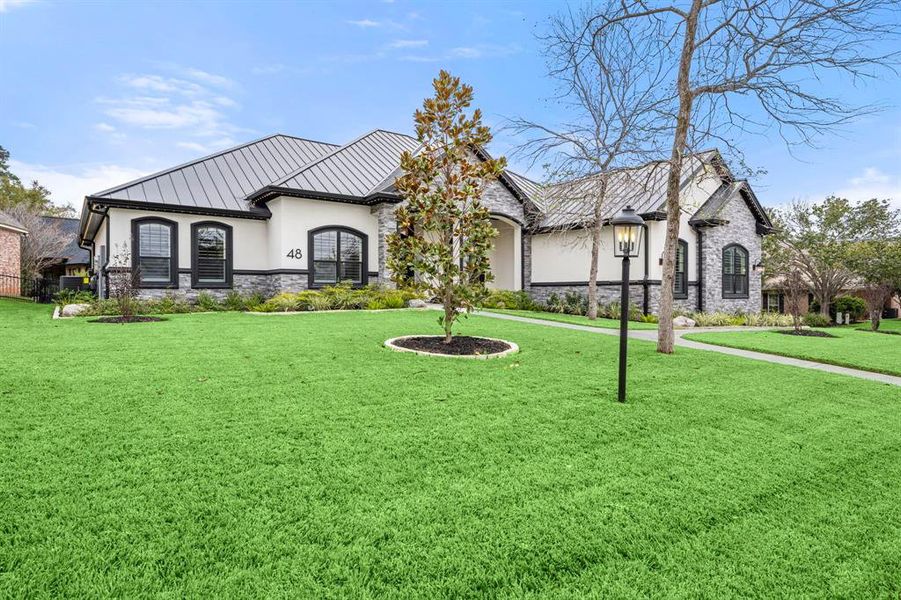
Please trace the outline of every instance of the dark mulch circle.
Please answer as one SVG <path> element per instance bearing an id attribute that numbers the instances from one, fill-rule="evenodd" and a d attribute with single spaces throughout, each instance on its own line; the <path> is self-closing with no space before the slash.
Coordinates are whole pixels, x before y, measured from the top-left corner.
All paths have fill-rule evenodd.
<path id="1" fill-rule="evenodd" d="M 831 334 L 823 331 L 811 330 L 802 330 L 798 331 L 792 330 L 778 330 L 777 332 L 781 334 L 808 337 L 834 338 L 838 337 Z"/>
<path id="2" fill-rule="evenodd" d="M 416 336 L 396 340 L 392 343 L 396 346 L 412 350 L 456 356 L 471 356 L 493 354 L 508 350 L 513 347 L 506 342 L 471 336 L 454 336 L 450 344 L 445 344 L 443 336 Z"/>
<path id="3" fill-rule="evenodd" d="M 127 323 L 150 322 L 157 322 L 164 321 L 163 318 L 152 316 L 134 316 L 130 317 L 114 316 L 109 316 L 107 317 L 101 317 L 88 321 L 92 323 L 115 323 L 122 324 Z"/>

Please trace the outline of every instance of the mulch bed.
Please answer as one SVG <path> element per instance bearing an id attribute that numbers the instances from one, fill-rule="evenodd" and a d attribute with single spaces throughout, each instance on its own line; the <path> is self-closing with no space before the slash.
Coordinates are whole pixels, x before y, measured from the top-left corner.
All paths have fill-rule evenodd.
<path id="1" fill-rule="evenodd" d="M 513 347 L 505 342 L 470 336 L 454 336 L 450 344 L 445 344 L 443 336 L 417 336 L 394 341 L 394 345 L 407 349 L 456 356 L 474 356 L 498 353 L 508 350 Z"/>
<path id="2" fill-rule="evenodd" d="M 130 317 L 114 316 L 110 316 L 106 317 L 99 317 L 88 322 L 95 323 L 116 323 L 121 324 L 143 322 L 155 322 L 164 321 L 163 318 L 152 316 L 134 316 Z"/>
<path id="3" fill-rule="evenodd" d="M 827 332 L 812 330 L 802 330 L 798 331 L 792 330 L 778 330 L 777 332 L 781 334 L 808 337 L 834 338 L 838 337 Z"/>

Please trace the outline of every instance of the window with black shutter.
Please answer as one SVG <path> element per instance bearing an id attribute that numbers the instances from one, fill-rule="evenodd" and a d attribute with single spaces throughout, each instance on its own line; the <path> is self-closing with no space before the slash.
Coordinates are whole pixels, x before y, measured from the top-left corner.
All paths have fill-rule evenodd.
<path id="1" fill-rule="evenodd" d="M 364 285 L 367 281 L 367 236 L 359 231 L 343 227 L 327 227 L 311 231 L 309 235 L 310 287 L 319 287 L 336 284 L 343 281 L 349 281 L 357 285 Z"/>
<path id="2" fill-rule="evenodd" d="M 679 239 L 676 256 L 676 264 L 674 284 L 674 298 L 679 299 L 683 299 L 687 298 L 688 292 L 688 270 L 687 266 L 688 252 L 688 245 L 686 241 Z"/>
<path id="3" fill-rule="evenodd" d="M 192 288 L 232 288 L 232 227 L 216 222 L 202 222 L 192 224 Z"/>
<path id="4" fill-rule="evenodd" d="M 740 245 L 734 244 L 727 246 L 723 249 L 722 268 L 722 298 L 748 298 L 749 282 L 749 268 L 748 251 Z"/>
<path id="5" fill-rule="evenodd" d="M 161 218 L 142 218 L 132 220 L 132 266 L 138 270 L 138 286 L 145 288 L 170 288 L 178 286 L 177 237 L 177 223 Z"/>

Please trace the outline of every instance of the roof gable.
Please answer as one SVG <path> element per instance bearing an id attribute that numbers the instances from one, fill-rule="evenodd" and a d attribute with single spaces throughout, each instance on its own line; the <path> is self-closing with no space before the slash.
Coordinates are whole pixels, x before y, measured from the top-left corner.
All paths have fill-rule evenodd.
<path id="1" fill-rule="evenodd" d="M 273 183 L 271 187 L 345 196 L 365 197 L 394 182 L 389 177 L 399 168 L 401 152 L 415 150 L 420 145 L 417 140 L 404 134 L 380 130 L 374 130 L 307 165 Z"/>

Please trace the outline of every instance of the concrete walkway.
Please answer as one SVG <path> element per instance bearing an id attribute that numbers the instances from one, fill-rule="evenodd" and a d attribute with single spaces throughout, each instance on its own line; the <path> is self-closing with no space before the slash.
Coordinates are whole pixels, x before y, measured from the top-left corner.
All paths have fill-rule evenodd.
<path id="1" fill-rule="evenodd" d="M 683 335 L 691 333 L 713 332 L 760 331 L 769 328 L 749 327 L 728 327 L 708 328 L 697 327 L 689 329 L 675 329 L 675 346 L 714 352 L 767 362 L 850 376 L 880 382 L 901 387 L 901 377 L 820 363 L 812 361 L 715 345 L 684 339 Z M 532 324 L 613 336 L 619 336 L 619 330 L 596 327 L 483 311 L 477 311 L 477 315 L 486 317 Z M 630 330 L 629 338 L 656 343 L 657 333 L 653 330 Z"/>

